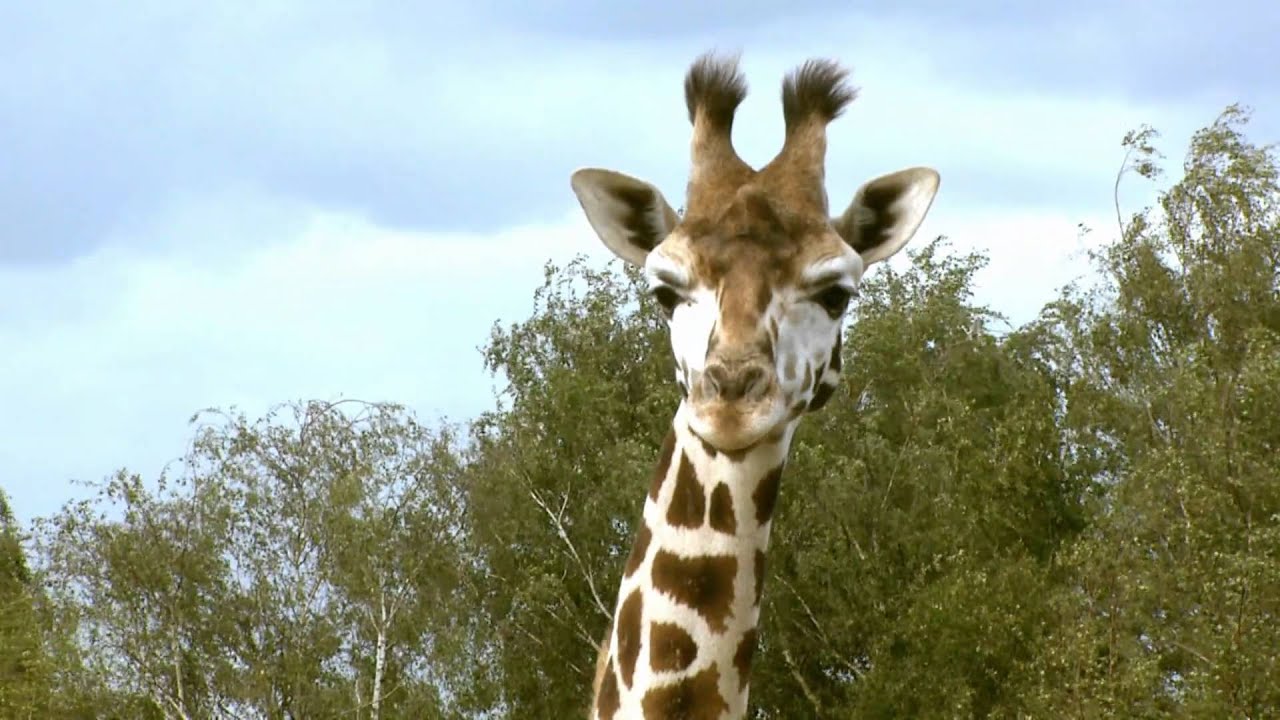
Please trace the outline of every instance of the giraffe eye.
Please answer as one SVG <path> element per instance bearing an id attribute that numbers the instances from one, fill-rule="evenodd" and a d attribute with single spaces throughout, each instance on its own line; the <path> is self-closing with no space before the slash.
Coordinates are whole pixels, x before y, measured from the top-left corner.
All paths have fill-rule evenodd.
<path id="1" fill-rule="evenodd" d="M 676 291 L 669 287 L 665 286 L 660 286 L 652 290 L 652 294 L 654 298 L 662 308 L 664 314 L 669 318 L 671 318 L 677 305 L 681 302 L 681 297 Z"/>
<path id="2" fill-rule="evenodd" d="M 834 285 L 815 295 L 813 299 L 825 309 L 834 317 L 845 312 L 852 296 L 852 292 L 848 289 L 838 285 Z"/>

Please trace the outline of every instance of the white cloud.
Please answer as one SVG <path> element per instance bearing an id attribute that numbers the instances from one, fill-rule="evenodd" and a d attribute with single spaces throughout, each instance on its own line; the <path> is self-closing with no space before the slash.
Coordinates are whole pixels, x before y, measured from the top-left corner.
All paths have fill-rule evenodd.
<path id="1" fill-rule="evenodd" d="M 21 299 L 23 315 L 0 315 L 0 390 L 9 410 L 0 420 L 0 462 L 11 472 L 7 484 L 23 517 L 50 512 L 68 495 L 67 479 L 97 480 L 124 464 L 150 476 L 182 451 L 189 431 L 184 422 L 199 407 L 236 405 L 252 414 L 289 399 L 350 397 L 406 402 L 428 416 L 469 417 L 489 405 L 491 384 L 478 353 L 494 320 L 523 318 L 546 261 L 563 262 L 582 252 L 598 265 L 610 258 L 578 212 L 547 224 L 517 228 L 490 235 L 412 233 L 378 227 L 361 218 L 311 209 L 304 217 L 281 225 L 294 231 L 230 253 L 202 259 L 178 252 L 149 256 L 106 249 L 66 266 L 24 271 L 0 271 L 0 304 L 13 309 Z"/>
<path id="2" fill-rule="evenodd" d="M 981 251 L 988 257 L 988 264 L 975 276 L 975 301 L 1003 314 L 1013 328 L 1034 319 L 1046 303 L 1057 298 L 1061 288 L 1077 280 L 1089 282 L 1093 271 L 1088 262 L 1087 253 L 1115 235 L 1114 219 L 1102 214 L 1076 216 L 1062 211 L 1013 209 L 984 209 L 931 215 L 922 226 L 913 245 L 945 234 L 956 252 Z M 904 253 L 892 261 L 898 268 L 909 261 Z M 1090 229 L 1082 233 L 1081 225 Z"/>
<path id="3" fill-rule="evenodd" d="M 46 514 L 71 495 L 67 478 L 98 479 L 124 464 L 151 476 L 186 444 L 186 417 L 200 407 L 237 405 L 252 414 L 279 400 L 342 396 L 403 401 L 424 412 L 462 419 L 489 405 L 489 383 L 478 352 L 495 318 L 523 318 L 545 261 L 587 252 L 598 263 L 609 258 L 573 203 L 567 177 L 579 165 L 608 166 L 658 183 L 678 206 L 686 174 L 688 131 L 679 82 L 690 57 L 708 47 L 747 46 L 742 60 L 753 90 L 737 121 L 735 138 L 745 158 L 763 164 L 783 141 L 777 89 L 784 73 L 808 56 L 829 55 L 851 62 L 863 97 L 832 127 L 827 182 L 837 210 L 872 175 L 919 163 L 936 165 L 944 175 L 941 193 L 916 242 L 945 233 L 958 249 L 982 248 L 991 260 L 979 277 L 978 298 L 1019 322 L 1029 319 L 1064 284 L 1085 271 L 1077 223 L 1095 228 L 1090 243 L 1112 235 L 1111 185 L 1123 132 L 1148 121 L 1167 131 L 1165 148 L 1175 160 L 1192 129 L 1210 121 L 1219 108 L 1187 106 L 1065 91 L 983 87 L 952 71 L 945 38 L 901 21 L 808 15 L 713 37 L 698 32 L 668 43 L 603 40 L 575 43 L 512 32 L 503 55 L 491 39 L 456 37 L 446 64 L 427 44 L 362 26 L 352 38 L 330 27 L 337 40 L 292 23 L 284 38 L 258 27 L 225 55 L 208 36 L 172 74 L 174 93 L 156 91 L 164 101 L 127 103 L 113 80 L 91 106 L 169 112 L 166 122 L 115 123 L 144 133 L 119 163 L 71 146 L 75 160 L 134 174 L 156 161 L 164 170 L 120 199 L 90 166 L 66 164 L 66 176 L 83 185 L 81 195 L 45 194 L 82 211 L 91 199 L 111 207 L 111 222 L 85 230 L 82 246 L 97 249 L 69 263 L 0 270 L 0 394 L 10 412 L 0 416 L 0 459 L 20 517 Z M 434 206 L 451 219 L 478 213 L 498 225 L 531 212 L 545 220 L 492 233 L 433 233 L 398 230 L 375 218 L 422 219 L 412 212 L 378 213 L 379 205 Z M 83 137 L 32 113 L 29 118 L 60 151 L 66 137 Z M 533 211 L 521 194 L 563 202 L 563 212 Z M 56 166 L 58 154 L 32 155 L 20 172 Z M 203 148 L 214 157 L 180 164 L 170 151 Z M 103 153 L 121 137 L 98 134 Z M 99 116 L 85 111 L 76 116 L 97 128 Z M 336 209 L 369 207 L 366 217 Z M 107 75 L 134 78 L 124 65 Z M 11 201 L 34 208 L 17 189 Z M 38 245 L 43 236 L 10 235 Z"/>

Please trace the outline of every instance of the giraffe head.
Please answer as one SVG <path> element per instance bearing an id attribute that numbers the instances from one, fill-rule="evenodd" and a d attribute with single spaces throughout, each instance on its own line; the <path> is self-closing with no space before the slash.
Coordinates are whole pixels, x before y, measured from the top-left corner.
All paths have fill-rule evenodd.
<path id="1" fill-rule="evenodd" d="M 685 79 L 685 97 L 692 126 L 691 165 L 683 216 L 676 213 L 655 185 L 615 171 L 591 168 L 575 171 L 571 183 L 588 220 L 604 244 L 623 260 L 643 268 L 651 291 L 666 315 L 677 368 L 677 382 L 690 411 L 690 429 L 707 444 L 722 451 L 742 451 L 777 435 L 806 412 L 820 409 L 834 393 L 840 372 L 840 345 L 844 314 L 866 268 L 897 253 L 911 239 L 929 209 L 940 183 L 936 170 L 920 167 L 906 169 L 865 182 L 839 216 L 829 212 L 824 177 L 827 126 L 856 95 L 845 82 L 847 72 L 829 61 L 810 60 L 783 80 L 782 101 L 786 132 L 782 150 L 767 165 L 754 170 L 737 155 L 730 138 L 734 115 L 747 90 L 735 60 L 718 60 L 706 54 L 694 62 Z"/>

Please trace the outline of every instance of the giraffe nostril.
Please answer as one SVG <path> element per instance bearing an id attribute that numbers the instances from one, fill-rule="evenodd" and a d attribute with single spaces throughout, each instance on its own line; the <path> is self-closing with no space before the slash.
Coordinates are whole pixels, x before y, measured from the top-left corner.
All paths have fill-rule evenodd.
<path id="1" fill-rule="evenodd" d="M 740 373 L 741 377 L 742 395 L 748 397 L 755 397 L 761 394 L 763 390 L 767 387 L 767 375 L 764 369 L 758 366 L 753 365 L 746 368 Z"/>
<path id="2" fill-rule="evenodd" d="M 712 396 L 718 396 L 725 392 L 727 387 L 731 385 L 730 378 L 723 365 L 715 364 L 707 367 L 704 372 L 703 376 L 706 392 Z"/>
<path id="3" fill-rule="evenodd" d="M 768 375 L 764 368 L 756 364 L 738 365 L 731 368 L 719 363 L 708 365 L 703 375 L 705 389 L 708 395 L 726 401 L 732 401 L 747 397 L 759 396 L 767 387 Z"/>

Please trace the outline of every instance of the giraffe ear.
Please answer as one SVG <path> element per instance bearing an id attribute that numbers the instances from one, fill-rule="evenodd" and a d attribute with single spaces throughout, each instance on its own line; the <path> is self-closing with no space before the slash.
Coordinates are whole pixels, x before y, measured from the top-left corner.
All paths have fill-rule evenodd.
<path id="1" fill-rule="evenodd" d="M 939 188 L 940 176 L 933 168 L 915 167 L 902 170 L 870 180 L 859 188 L 849 206 L 841 216 L 832 220 L 832 225 L 842 237 L 862 258 L 866 266 L 893 256 L 910 240 L 922 222 Z"/>
<path id="2" fill-rule="evenodd" d="M 592 227 L 605 245 L 616 255 L 631 264 L 642 266 L 648 253 L 667 236 L 679 221 L 679 217 L 656 187 L 651 184 L 624 174 L 604 169 L 587 168 L 578 170 L 571 175 L 571 185 Z"/>

